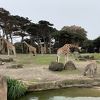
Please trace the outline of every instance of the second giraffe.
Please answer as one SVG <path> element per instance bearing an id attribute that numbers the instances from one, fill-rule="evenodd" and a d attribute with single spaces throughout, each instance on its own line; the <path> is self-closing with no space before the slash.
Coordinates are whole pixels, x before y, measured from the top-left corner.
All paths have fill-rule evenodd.
<path id="1" fill-rule="evenodd" d="M 34 53 L 34 56 L 36 56 L 36 48 L 30 45 L 26 42 L 25 41 L 22 43 L 25 43 L 29 50 L 29 53 Z"/>

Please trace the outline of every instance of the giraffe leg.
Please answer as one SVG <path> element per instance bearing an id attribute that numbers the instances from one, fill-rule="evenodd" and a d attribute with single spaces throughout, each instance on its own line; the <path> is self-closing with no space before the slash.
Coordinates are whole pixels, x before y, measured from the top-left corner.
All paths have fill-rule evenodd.
<path id="1" fill-rule="evenodd" d="M 36 50 L 34 50 L 33 53 L 34 53 L 33 56 L 36 56 Z"/>
<path id="2" fill-rule="evenodd" d="M 68 58 L 68 53 L 66 56 L 66 61 L 70 60 Z"/>
<path id="3" fill-rule="evenodd" d="M 30 57 L 31 55 L 34 56 L 34 52 L 33 51 L 29 51 Z"/>
<path id="4" fill-rule="evenodd" d="M 36 57 L 37 52 L 36 54 L 36 51 L 34 53 Z"/>
<path id="5" fill-rule="evenodd" d="M 13 53 L 14 51 L 15 58 L 16 56 L 16 51 L 14 49 Z"/>
<path id="6" fill-rule="evenodd" d="M 14 46 L 13 51 L 13 52 L 16 58 L 16 51 Z"/>
<path id="7" fill-rule="evenodd" d="M 29 52 L 30 56 L 32 54 L 30 50 Z"/>
<path id="8" fill-rule="evenodd" d="M 30 48 L 29 47 L 29 53 L 31 57 L 32 52 Z"/>
<path id="9" fill-rule="evenodd" d="M 59 63 L 60 56 L 58 54 L 57 57 L 57 62 Z"/>
<path id="10" fill-rule="evenodd" d="M 67 61 L 67 55 L 65 55 L 65 65 Z"/>

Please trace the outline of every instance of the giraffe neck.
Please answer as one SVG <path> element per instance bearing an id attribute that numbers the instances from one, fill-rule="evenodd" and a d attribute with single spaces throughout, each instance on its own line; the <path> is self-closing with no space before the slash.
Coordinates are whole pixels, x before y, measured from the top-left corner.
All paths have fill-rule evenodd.
<path id="1" fill-rule="evenodd" d="M 69 50 L 71 48 L 71 44 L 66 44 L 62 47 L 66 50 Z"/>
<path id="2" fill-rule="evenodd" d="M 8 43 L 6 39 L 3 38 L 3 40 L 7 43 Z"/>
<path id="3" fill-rule="evenodd" d="M 30 46 L 28 43 L 24 42 L 29 48 Z"/>
<path id="4" fill-rule="evenodd" d="M 3 38 L 3 39 L 7 45 L 14 45 L 10 43 L 10 42 Z"/>

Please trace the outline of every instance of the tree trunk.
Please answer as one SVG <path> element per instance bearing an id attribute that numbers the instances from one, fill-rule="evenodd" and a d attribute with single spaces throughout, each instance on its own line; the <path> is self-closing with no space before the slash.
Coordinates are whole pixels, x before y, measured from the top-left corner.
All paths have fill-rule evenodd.
<path id="1" fill-rule="evenodd" d="M 49 52 L 51 55 L 51 35 L 49 35 Z"/>
<path id="2" fill-rule="evenodd" d="M 11 44 L 12 43 L 13 43 L 12 37 L 10 33 Z"/>
<path id="3" fill-rule="evenodd" d="M 24 44 L 22 43 L 22 53 L 24 53 Z M 22 35 L 22 40 L 20 41 L 23 42 L 24 37 Z"/>
<path id="4" fill-rule="evenodd" d="M 100 46 L 99 48 L 99 54 L 100 52 Z"/>

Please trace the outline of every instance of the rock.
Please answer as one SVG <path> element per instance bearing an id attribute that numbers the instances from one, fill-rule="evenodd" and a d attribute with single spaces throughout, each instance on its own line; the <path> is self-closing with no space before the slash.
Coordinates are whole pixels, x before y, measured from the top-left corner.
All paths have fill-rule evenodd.
<path id="1" fill-rule="evenodd" d="M 54 71 L 60 71 L 64 70 L 64 64 L 62 63 L 55 62 L 51 62 L 49 66 L 49 70 Z"/>
<path id="2" fill-rule="evenodd" d="M 5 62 L 10 62 L 14 61 L 13 58 L 0 58 L 0 61 Z"/>
<path id="3" fill-rule="evenodd" d="M 1 61 L 0 60 L 0 65 L 4 65 L 5 63 Z"/>
<path id="4" fill-rule="evenodd" d="M 80 61 L 87 61 L 87 59 L 83 58 L 79 58 Z"/>
<path id="5" fill-rule="evenodd" d="M 64 69 L 67 70 L 76 70 L 76 66 L 75 65 L 72 61 L 69 61 L 65 64 Z"/>
<path id="6" fill-rule="evenodd" d="M 16 65 L 7 66 L 7 68 L 12 68 L 16 69 L 19 68 L 23 68 L 23 65 L 21 64 L 14 64 Z"/>
<path id="7" fill-rule="evenodd" d="M 0 75 L 0 100 L 7 100 L 7 83 L 6 78 Z"/>
<path id="8" fill-rule="evenodd" d="M 78 58 L 80 59 L 78 60 L 85 60 L 83 61 L 90 60 L 94 60 L 95 59 L 93 55 L 84 55 L 82 56 L 81 54 Z"/>

